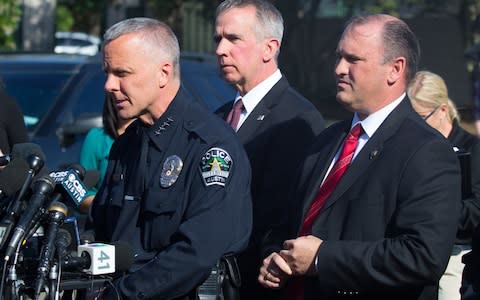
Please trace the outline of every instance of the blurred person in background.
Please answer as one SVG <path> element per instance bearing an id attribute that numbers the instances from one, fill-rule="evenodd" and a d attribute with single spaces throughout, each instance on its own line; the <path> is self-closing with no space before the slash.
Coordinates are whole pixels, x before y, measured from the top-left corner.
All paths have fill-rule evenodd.
<path id="1" fill-rule="evenodd" d="M 237 97 L 220 108 L 216 113 L 231 124 L 245 148 L 252 167 L 253 228 L 248 249 L 238 256 L 241 279 L 240 298 L 245 299 L 261 299 L 276 298 L 275 292 L 261 287 L 257 280 L 258 269 L 261 264 L 260 245 L 265 234 L 271 229 L 272 225 L 287 218 L 288 213 L 285 194 L 285 188 L 292 179 L 292 172 L 300 162 L 307 147 L 324 127 L 324 119 L 312 103 L 293 89 L 278 67 L 278 60 L 284 28 L 282 15 L 274 5 L 265 0 L 225 0 L 217 8 L 215 33 L 216 53 L 223 78 L 237 89 Z"/>
<path id="2" fill-rule="evenodd" d="M 14 144 L 28 142 L 28 133 L 24 121 L 23 114 L 15 99 L 5 93 L 2 88 L 2 84 L 0 81 L 0 156 L 10 154 L 11 151 Z"/>
<path id="3" fill-rule="evenodd" d="M 110 150 L 113 143 L 126 129 L 134 119 L 125 119 L 119 118 L 116 108 L 114 107 L 113 100 L 106 94 L 103 107 L 102 116 L 103 128 L 91 128 L 87 134 L 81 149 L 79 163 L 87 170 L 97 170 L 99 174 L 99 179 L 96 185 L 91 188 L 87 193 L 80 207 L 80 211 L 87 212 L 94 197 L 100 187 L 106 172 Z"/>
<path id="4" fill-rule="evenodd" d="M 459 221 L 455 244 L 446 270 L 439 282 L 438 300 L 451 300 L 460 299 L 460 290 L 464 265 L 462 261 L 462 256 L 471 250 L 471 245 L 473 232 L 480 220 L 480 146 L 479 139 L 466 131 L 459 126 L 459 115 L 455 105 L 449 97 L 446 83 L 440 75 L 427 71 L 418 71 L 409 85 L 408 94 L 414 109 L 428 124 L 449 140 L 454 150 L 461 159 L 470 159 L 466 161 L 470 174 L 465 174 L 461 181 L 468 180 L 469 191 L 462 191 L 461 214 Z"/>

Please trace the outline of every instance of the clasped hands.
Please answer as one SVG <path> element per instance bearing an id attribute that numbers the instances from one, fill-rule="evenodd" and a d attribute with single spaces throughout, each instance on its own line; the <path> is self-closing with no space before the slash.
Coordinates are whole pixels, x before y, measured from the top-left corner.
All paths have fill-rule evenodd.
<path id="1" fill-rule="evenodd" d="M 259 283 L 265 287 L 275 289 L 281 288 L 288 280 L 291 276 L 301 276 L 311 274 L 313 273 L 314 261 L 317 252 L 320 246 L 323 241 L 315 236 L 308 235 L 289 240 L 284 241 L 283 246 L 283 250 L 277 253 L 273 253 L 263 260 L 263 265 L 261 266 L 258 278 Z"/>

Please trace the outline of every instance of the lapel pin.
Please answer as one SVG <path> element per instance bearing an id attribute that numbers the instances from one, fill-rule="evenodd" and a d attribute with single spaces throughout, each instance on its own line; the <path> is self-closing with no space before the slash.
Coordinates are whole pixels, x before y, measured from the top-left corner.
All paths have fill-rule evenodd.
<path id="1" fill-rule="evenodd" d="M 374 150 L 370 153 L 369 158 L 371 160 L 375 158 L 378 154 L 380 152 L 376 149 Z"/>
<path id="2" fill-rule="evenodd" d="M 260 115 L 257 117 L 257 121 L 263 121 L 265 116 L 266 115 Z"/>

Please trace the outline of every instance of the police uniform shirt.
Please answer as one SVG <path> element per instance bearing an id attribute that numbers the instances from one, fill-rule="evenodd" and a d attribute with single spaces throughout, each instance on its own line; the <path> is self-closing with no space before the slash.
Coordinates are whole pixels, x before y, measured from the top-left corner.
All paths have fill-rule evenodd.
<path id="1" fill-rule="evenodd" d="M 247 245 L 251 227 L 250 167 L 242 146 L 237 140 L 232 130 L 221 120 L 204 109 L 181 88 L 165 113 L 149 128 L 138 120 L 134 122 L 112 147 L 105 181 L 92 206 L 92 216 L 97 240 L 108 242 L 120 240 L 127 241 L 135 248 L 135 262 L 127 274 L 116 280 L 116 285 L 124 298 L 150 298 L 159 299 L 179 297 L 190 292 L 208 276 L 211 268 L 223 254 L 239 252 Z"/>

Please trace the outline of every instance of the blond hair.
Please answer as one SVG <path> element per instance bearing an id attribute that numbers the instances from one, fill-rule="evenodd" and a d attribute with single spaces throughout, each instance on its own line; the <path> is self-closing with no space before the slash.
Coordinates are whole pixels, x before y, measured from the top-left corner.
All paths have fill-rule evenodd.
<path id="1" fill-rule="evenodd" d="M 448 109 L 448 115 L 451 120 L 461 120 L 455 105 L 448 95 L 448 89 L 445 82 L 442 77 L 434 73 L 427 71 L 420 71 L 415 74 L 415 76 L 408 86 L 407 93 L 411 101 L 420 105 L 434 109 L 445 103 Z"/>

